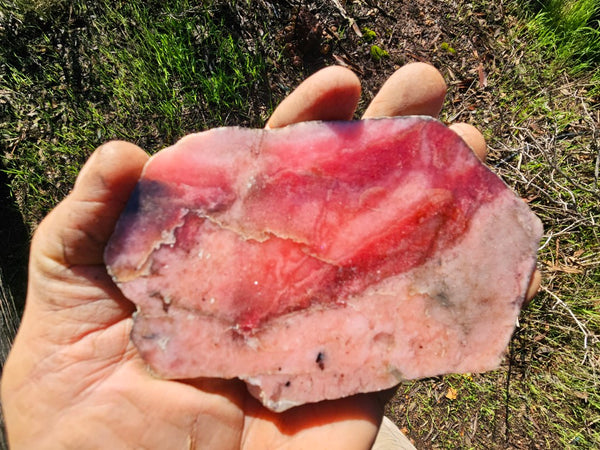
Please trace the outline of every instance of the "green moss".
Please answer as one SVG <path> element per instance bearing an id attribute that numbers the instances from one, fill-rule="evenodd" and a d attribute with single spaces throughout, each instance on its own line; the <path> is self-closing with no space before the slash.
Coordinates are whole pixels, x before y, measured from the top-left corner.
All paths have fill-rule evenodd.
<path id="1" fill-rule="evenodd" d="M 376 32 L 372 30 L 365 26 L 362 30 L 363 35 L 362 38 L 364 42 L 370 43 L 374 41 L 376 37 Z"/>
<path id="2" fill-rule="evenodd" d="M 387 51 L 376 45 L 372 45 L 370 49 L 370 54 L 371 58 L 375 61 L 379 61 L 389 56 L 389 54 Z"/>
<path id="3" fill-rule="evenodd" d="M 442 42 L 441 46 L 440 44 L 440 49 L 445 52 L 452 54 L 455 54 L 456 52 L 456 51 L 450 44 L 446 42 Z"/>

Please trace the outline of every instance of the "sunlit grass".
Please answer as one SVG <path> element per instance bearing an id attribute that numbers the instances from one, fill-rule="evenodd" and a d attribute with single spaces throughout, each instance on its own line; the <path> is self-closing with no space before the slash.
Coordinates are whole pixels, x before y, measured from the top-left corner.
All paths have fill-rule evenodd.
<path id="1" fill-rule="evenodd" d="M 529 20 L 529 26 L 538 39 L 537 44 L 540 48 L 552 53 L 556 63 L 576 74 L 584 70 L 597 69 L 600 59 L 600 35 L 599 22 L 600 0 L 541 0 L 534 3 L 536 11 Z"/>
<path id="2" fill-rule="evenodd" d="M 269 101 L 265 58 L 257 49 L 267 44 L 268 34 L 244 39 L 226 23 L 227 15 L 232 13 L 226 3 L 173 0 L 162 2 L 113 2 L 99 0 L 92 2 L 80 2 L 42 1 L 3 11 L 6 28 L 4 45 L 0 50 L 0 88 L 7 100 L 2 106 L 5 117 L 0 129 L 3 138 L 11 150 L 4 155 L 4 163 L 12 181 L 12 188 L 28 221 L 33 225 L 68 191 L 79 168 L 95 147 L 110 139 L 124 139 L 135 142 L 149 151 L 156 151 L 188 133 L 223 125 L 261 126 L 269 109 L 251 107 L 256 103 L 263 105 Z"/>

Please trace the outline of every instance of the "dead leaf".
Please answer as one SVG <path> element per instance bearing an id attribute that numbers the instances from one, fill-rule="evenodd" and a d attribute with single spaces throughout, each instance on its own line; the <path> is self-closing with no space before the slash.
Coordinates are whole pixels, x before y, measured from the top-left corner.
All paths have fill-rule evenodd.
<path id="1" fill-rule="evenodd" d="M 583 270 L 570 266 L 559 264 L 551 263 L 553 262 L 544 261 L 543 264 L 547 266 L 546 270 L 549 272 L 560 272 L 572 274 L 576 274 L 583 273 Z"/>
<path id="2" fill-rule="evenodd" d="M 449 387 L 445 396 L 447 398 L 451 400 L 455 400 L 457 397 L 457 391 L 455 388 L 451 387 Z"/>
<path id="3" fill-rule="evenodd" d="M 338 65 L 340 65 L 344 67 L 349 67 L 349 65 L 344 58 L 335 54 L 332 55 Z"/>
<path id="4" fill-rule="evenodd" d="M 480 88 L 484 88 L 488 86 L 487 79 L 487 74 L 485 73 L 483 63 L 479 62 L 478 68 L 479 84 Z"/>
<path id="5" fill-rule="evenodd" d="M 523 200 L 525 203 L 529 203 L 538 198 L 540 196 L 536 194 L 525 198 L 523 198 Z"/>
<path id="6" fill-rule="evenodd" d="M 579 249 L 572 254 L 572 258 L 579 258 L 584 252 L 584 250 L 583 249 Z"/>

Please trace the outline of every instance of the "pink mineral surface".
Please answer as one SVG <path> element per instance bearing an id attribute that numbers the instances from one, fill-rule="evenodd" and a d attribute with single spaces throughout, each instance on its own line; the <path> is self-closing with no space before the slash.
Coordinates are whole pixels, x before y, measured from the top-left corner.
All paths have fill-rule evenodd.
<path id="1" fill-rule="evenodd" d="M 204 377 L 239 378 L 245 381 L 251 393 L 271 409 L 279 412 L 300 404 L 384 389 L 406 380 L 454 372 L 480 372 L 498 367 L 513 330 L 535 265 L 542 225 L 524 202 L 479 161 L 459 137 L 435 119 L 417 116 L 345 122 L 306 122 L 274 130 L 220 128 L 189 136 L 150 159 L 107 247 L 104 257 L 110 274 L 126 296 L 137 305 L 132 340 L 155 375 L 171 379 Z"/>

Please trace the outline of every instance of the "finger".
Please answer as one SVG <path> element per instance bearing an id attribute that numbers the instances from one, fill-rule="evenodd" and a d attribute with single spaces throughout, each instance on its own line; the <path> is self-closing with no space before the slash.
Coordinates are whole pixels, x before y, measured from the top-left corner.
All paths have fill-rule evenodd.
<path id="1" fill-rule="evenodd" d="M 466 123 L 456 123 L 449 126 L 451 130 L 458 134 L 473 151 L 481 161 L 485 162 L 487 155 L 487 145 L 481 132 L 475 127 Z"/>
<path id="2" fill-rule="evenodd" d="M 32 244 L 32 256 L 42 256 L 65 266 L 102 264 L 104 247 L 114 229 L 116 222 L 134 187 L 148 158 L 145 152 L 133 144 L 115 141 L 105 144 L 96 150 L 82 169 L 73 190 L 42 222 L 35 233 Z"/>
<path id="3" fill-rule="evenodd" d="M 377 117 L 388 117 L 406 115 L 426 115 L 436 117 L 441 110 L 447 89 L 445 82 L 441 74 L 433 66 L 423 63 L 413 63 L 404 66 L 396 71 L 384 84 L 365 112 L 362 118 Z"/>
<path id="4" fill-rule="evenodd" d="M 348 69 L 338 66 L 330 66 L 315 73 L 299 85 L 275 110 L 267 123 L 265 128 L 278 128 L 294 123 L 313 120 L 347 120 L 351 119 L 357 106 L 361 91 L 360 82 L 356 75 Z"/>
<path id="5" fill-rule="evenodd" d="M 523 307 L 527 307 L 531 303 L 532 299 L 536 296 L 540 288 L 541 282 L 541 273 L 537 268 L 533 274 L 531 278 L 529 286 L 526 294 L 524 304 L 523 302 Z"/>
<path id="6" fill-rule="evenodd" d="M 293 448 L 324 448 L 323 443 L 328 440 L 327 449 L 359 449 L 370 448 L 375 438 L 378 428 L 383 416 L 384 408 L 372 394 L 359 394 L 350 397 L 304 405 L 279 413 L 275 413 L 264 408 L 258 401 L 251 399 L 246 404 L 245 412 L 251 423 L 251 427 L 246 427 L 247 430 L 252 429 L 252 434 L 247 433 L 243 438 L 245 445 L 250 448 L 289 448 L 290 438 L 294 443 Z M 266 445 L 264 440 L 267 435 L 271 437 Z"/>

